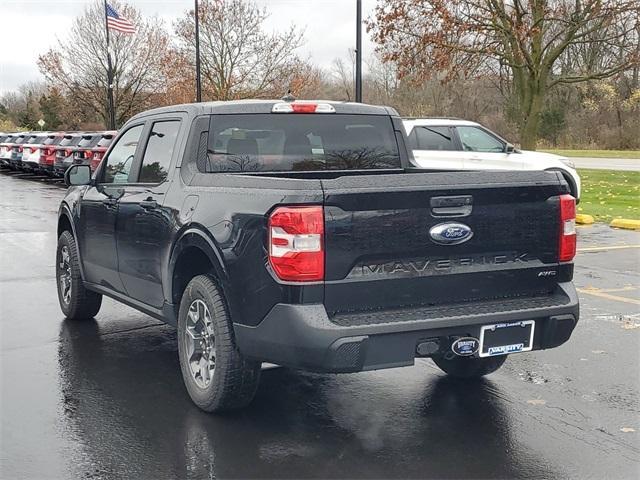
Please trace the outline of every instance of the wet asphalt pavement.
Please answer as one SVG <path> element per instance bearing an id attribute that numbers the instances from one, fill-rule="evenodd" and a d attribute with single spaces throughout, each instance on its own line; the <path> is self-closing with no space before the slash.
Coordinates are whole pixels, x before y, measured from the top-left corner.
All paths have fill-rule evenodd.
<path id="1" fill-rule="evenodd" d="M 65 322 L 58 306 L 54 273 L 56 211 L 64 190 L 59 186 L 0 173 L 0 198 L 1 478 L 222 478 L 226 477 L 475 478 L 640 478 L 640 232 L 618 231 L 603 225 L 580 228 L 575 282 L 581 292 L 582 318 L 569 343 L 553 350 L 513 355 L 501 370 L 479 382 L 450 382 L 429 360 L 418 360 L 414 367 L 345 375 L 316 375 L 278 368 L 265 371 L 254 403 L 245 411 L 220 417 L 203 413 L 192 404 L 182 384 L 178 362 L 175 330 L 107 298 L 95 322 Z"/>

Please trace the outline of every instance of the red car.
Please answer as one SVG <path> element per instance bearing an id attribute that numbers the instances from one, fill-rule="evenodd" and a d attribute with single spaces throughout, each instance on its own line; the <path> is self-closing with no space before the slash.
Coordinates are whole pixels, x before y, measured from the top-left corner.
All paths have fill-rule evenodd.
<path id="1" fill-rule="evenodd" d="M 67 168 L 73 163 L 73 152 L 81 140 L 84 132 L 67 132 L 56 146 L 54 147 L 55 151 L 55 158 L 53 166 L 53 170 L 54 176 L 62 177 Z"/>
<path id="2" fill-rule="evenodd" d="M 91 158 L 90 163 L 91 171 L 94 172 L 101 162 L 104 155 L 110 144 L 116 136 L 117 131 L 106 131 L 101 133 L 101 137 L 97 144 L 91 149 Z"/>
<path id="3" fill-rule="evenodd" d="M 31 170 L 37 173 L 43 173 L 47 175 L 53 175 L 53 167 L 55 159 L 55 147 L 64 137 L 64 132 L 49 132 L 41 137 L 39 135 L 37 142 L 24 147 L 23 152 L 23 164 L 27 163 L 31 165 Z M 29 147 L 30 151 L 28 158 L 26 157 L 25 150 Z"/>

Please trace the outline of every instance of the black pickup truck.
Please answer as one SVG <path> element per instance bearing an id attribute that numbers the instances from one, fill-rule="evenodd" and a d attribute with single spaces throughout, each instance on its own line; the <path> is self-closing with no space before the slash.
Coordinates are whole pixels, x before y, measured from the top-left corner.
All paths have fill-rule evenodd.
<path id="1" fill-rule="evenodd" d="M 195 404 L 209 412 L 246 406 L 255 395 L 262 362 L 321 372 L 352 372 L 412 365 L 416 357 L 430 357 L 447 374 L 468 379 L 497 371 L 508 354 L 556 347 L 569 339 L 580 314 L 572 278 L 576 241 L 574 200 L 562 175 L 552 172 L 425 172 L 413 165 L 401 120 L 392 108 L 351 103 L 265 100 L 191 104 L 153 110 L 135 116 L 121 129 L 92 178 L 88 165 L 71 166 L 65 175 L 69 190 L 59 209 L 56 273 L 61 309 L 70 320 L 95 317 L 104 294 L 177 327 L 179 358 L 185 385 Z"/>

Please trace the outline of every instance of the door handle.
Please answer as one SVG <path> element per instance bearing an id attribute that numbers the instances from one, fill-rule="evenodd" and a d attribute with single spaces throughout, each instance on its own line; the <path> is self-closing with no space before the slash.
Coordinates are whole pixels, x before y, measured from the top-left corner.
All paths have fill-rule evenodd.
<path id="1" fill-rule="evenodd" d="M 158 207 L 158 203 L 155 200 L 151 199 L 146 199 L 148 200 L 141 201 L 140 204 L 141 208 L 148 210 L 156 209 Z"/>
<path id="2" fill-rule="evenodd" d="M 473 206 L 473 197 L 470 195 L 462 195 L 460 196 L 432 197 L 430 200 L 431 213 L 435 217 L 443 216 L 448 217 L 458 217 L 467 216 L 471 214 Z"/>

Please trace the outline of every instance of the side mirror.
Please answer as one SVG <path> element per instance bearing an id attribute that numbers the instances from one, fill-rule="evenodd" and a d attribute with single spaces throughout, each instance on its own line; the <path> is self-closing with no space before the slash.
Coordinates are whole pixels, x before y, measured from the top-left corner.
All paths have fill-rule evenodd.
<path id="1" fill-rule="evenodd" d="M 71 165 L 66 171 L 64 175 L 64 181 L 67 186 L 78 186 L 87 185 L 91 184 L 91 170 L 89 165 Z"/>
<path id="2" fill-rule="evenodd" d="M 505 146 L 505 153 L 514 153 L 515 151 L 515 147 L 513 144 L 509 143 L 508 142 Z"/>

